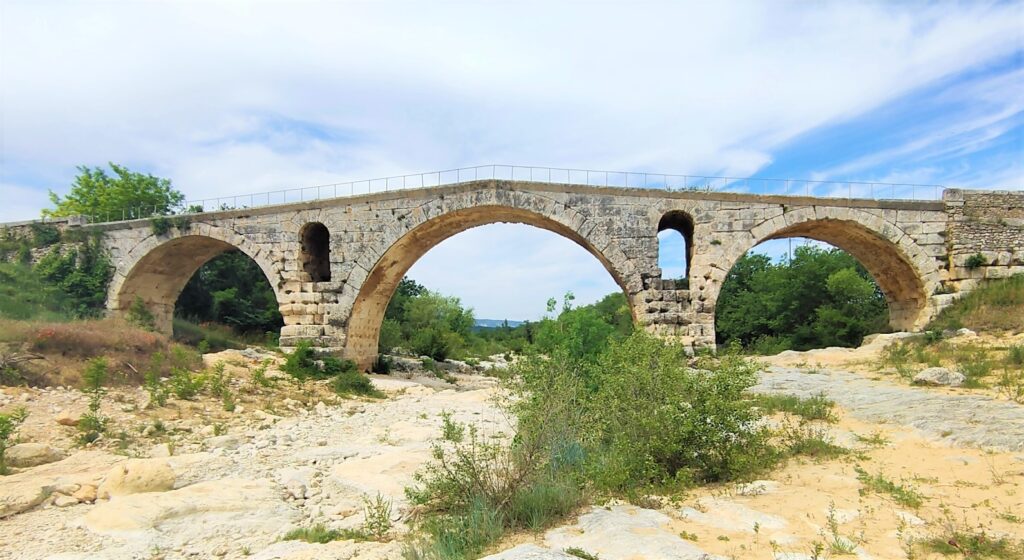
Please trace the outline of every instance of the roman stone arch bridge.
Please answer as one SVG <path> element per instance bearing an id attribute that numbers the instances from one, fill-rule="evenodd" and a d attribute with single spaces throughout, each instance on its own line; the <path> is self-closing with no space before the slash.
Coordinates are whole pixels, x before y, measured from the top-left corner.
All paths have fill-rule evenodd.
<path id="1" fill-rule="evenodd" d="M 198 214 L 175 220 L 176 225 L 158 235 L 149 219 L 82 226 L 105 231 L 104 242 L 116 268 L 109 290 L 108 307 L 115 314 L 124 312 L 138 298 L 154 313 L 160 330 L 170 331 L 175 301 L 185 284 L 201 265 L 224 251 L 239 249 L 260 266 L 275 291 L 284 321 L 280 342 L 287 347 L 303 339 L 340 351 L 367 368 L 377 354 L 378 335 L 386 306 L 403 275 L 421 256 L 443 240 L 475 226 L 499 222 L 527 224 L 548 230 L 578 243 L 600 261 L 628 297 L 635 322 L 650 331 L 699 347 L 715 343 L 715 305 L 724 279 L 738 257 L 762 241 L 799 236 L 832 243 L 854 255 L 874 277 L 888 300 L 893 329 L 919 329 L 943 306 L 984 278 L 1024 272 L 1024 194 L 1011 192 L 946 190 L 941 201 L 864 200 L 616 188 L 495 180 L 484 180 L 450 186 L 380 193 L 302 203 Z M 688 286 L 664 279 L 658 264 L 658 232 L 665 229 L 677 229 L 686 240 Z M 988 266 L 967 268 L 967 258 L 981 252 Z"/>

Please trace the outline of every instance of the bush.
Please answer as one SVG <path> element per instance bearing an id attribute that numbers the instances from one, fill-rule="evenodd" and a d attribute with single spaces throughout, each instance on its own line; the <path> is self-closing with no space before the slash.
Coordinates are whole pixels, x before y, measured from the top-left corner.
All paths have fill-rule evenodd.
<path id="1" fill-rule="evenodd" d="M 580 346 L 570 339 L 555 345 L 547 355 L 531 355 L 514 364 L 508 408 L 516 417 L 515 435 L 507 443 L 443 416 L 443 437 L 433 445 L 433 459 L 416 476 L 417 485 L 406 490 L 409 500 L 429 514 L 419 527 L 427 539 L 410 547 L 408 557 L 437 558 L 473 558 L 508 530 L 539 529 L 558 521 L 581 505 L 589 492 L 632 495 L 652 487 L 681 486 L 695 482 L 751 478 L 781 458 L 769 444 L 769 431 L 759 427 L 760 414 L 742 394 L 754 381 L 754 367 L 734 355 L 702 364 L 707 370 L 689 369 L 683 348 L 638 331 L 622 341 L 609 343 L 597 356 L 580 356 Z"/>
<path id="2" fill-rule="evenodd" d="M 331 379 L 331 387 L 339 395 L 355 394 L 376 397 L 382 397 L 383 393 L 374 388 L 368 377 L 360 373 L 354 361 L 344 359 L 340 359 L 326 354 L 320 355 L 314 350 L 308 341 L 300 341 L 292 353 L 288 355 L 282 370 L 301 381 L 309 379 Z"/>
<path id="3" fill-rule="evenodd" d="M 4 475 L 8 474 L 8 467 L 6 463 L 5 452 L 12 442 L 12 437 L 22 422 L 27 418 L 28 414 L 26 410 L 22 407 L 17 409 L 10 413 L 6 413 L 0 414 L 0 475 Z"/>
<path id="4" fill-rule="evenodd" d="M 965 267 L 970 270 L 979 268 L 988 264 L 987 259 L 981 253 L 977 253 L 967 258 L 965 262 Z"/>
<path id="5" fill-rule="evenodd" d="M 155 330 L 155 318 L 153 314 L 148 308 L 145 303 L 140 297 L 136 296 L 126 312 L 125 319 L 130 323 L 148 330 Z"/>
<path id="6" fill-rule="evenodd" d="M 61 232 L 57 227 L 49 224 L 34 222 L 29 226 L 32 232 L 33 244 L 37 247 L 46 247 L 61 242 Z"/>
<path id="7" fill-rule="evenodd" d="M 108 366 L 105 358 L 93 358 L 81 376 L 84 383 L 83 391 L 89 396 L 89 411 L 79 419 L 78 426 L 81 433 L 79 439 L 81 443 L 90 443 L 98 438 L 105 430 L 107 420 L 100 412 L 102 398 L 105 393 L 104 385 L 108 375 Z"/>

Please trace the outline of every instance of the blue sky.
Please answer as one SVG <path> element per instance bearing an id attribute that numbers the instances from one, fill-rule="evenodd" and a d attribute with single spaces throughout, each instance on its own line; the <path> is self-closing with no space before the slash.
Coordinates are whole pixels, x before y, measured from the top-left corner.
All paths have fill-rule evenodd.
<path id="1" fill-rule="evenodd" d="M 192 199 L 479 164 L 500 163 L 717 175 L 931 183 L 959 186 L 1022 188 L 1024 176 L 1024 4 L 1017 2 L 924 3 L 804 2 L 499 2 L 65 2 L 0 0 L 0 221 L 34 218 L 47 203 L 46 190 L 66 191 L 77 166 L 114 162 L 169 178 Z M 456 235 L 425 256 L 411 274 L 427 286 L 459 296 L 482 317 L 523 319 L 540 316 L 547 298 L 572 290 L 584 304 L 616 289 L 596 260 L 568 240 L 524 226 L 493 225 Z M 681 254 L 680 244 L 668 241 L 664 253 Z M 678 274 L 678 264 L 664 263 L 668 275 Z"/>

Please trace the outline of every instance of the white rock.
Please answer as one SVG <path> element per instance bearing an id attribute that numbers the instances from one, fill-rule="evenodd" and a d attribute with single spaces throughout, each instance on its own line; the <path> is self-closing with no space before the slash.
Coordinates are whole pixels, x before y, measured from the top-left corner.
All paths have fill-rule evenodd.
<path id="1" fill-rule="evenodd" d="M 235 434 L 227 434 L 229 435 L 215 436 L 206 440 L 206 445 L 208 449 L 217 449 L 234 450 L 239 448 L 243 443 L 243 439 L 239 436 Z"/>
<path id="2" fill-rule="evenodd" d="M 480 560 L 578 560 L 578 557 L 569 554 L 560 550 L 554 550 L 542 547 L 532 544 L 522 544 L 512 548 L 496 554 L 484 557 Z"/>
<path id="3" fill-rule="evenodd" d="M 114 496 L 121 496 L 139 493 L 161 492 L 173 489 L 176 476 L 168 462 L 160 457 L 152 459 L 130 459 L 113 467 L 98 490 L 99 496 L 103 498 Z"/>
<path id="4" fill-rule="evenodd" d="M 955 387 L 961 386 L 967 379 L 962 373 L 952 371 L 946 368 L 940 367 L 932 367 L 924 370 L 915 375 L 912 383 L 924 385 L 933 385 L 938 386 L 943 385 Z"/>
<path id="5" fill-rule="evenodd" d="M 169 443 L 161 443 L 153 446 L 150 451 L 150 457 L 155 458 L 166 458 L 172 455 Z"/>
<path id="6" fill-rule="evenodd" d="M 681 510 L 681 514 L 689 521 L 727 531 L 754 533 L 753 527 L 756 523 L 760 530 L 778 530 L 786 527 L 786 521 L 779 517 L 761 512 L 727 499 L 711 498 L 700 499 L 700 510 L 688 507 Z"/>
<path id="7" fill-rule="evenodd" d="M 54 506 L 61 508 L 79 504 L 79 500 L 71 496 L 63 495 L 57 495 L 53 501 Z"/>
<path id="8" fill-rule="evenodd" d="M 612 559 L 655 558 L 667 560 L 703 560 L 707 558 L 706 553 L 694 544 L 679 537 L 672 527 L 672 519 L 657 511 L 629 506 L 613 506 L 609 508 L 595 507 L 588 513 L 581 516 L 576 525 L 552 530 L 545 535 L 545 546 L 563 550 L 570 547 L 576 547 L 602 558 Z"/>
<path id="9" fill-rule="evenodd" d="M 6 452 L 6 461 L 9 466 L 20 468 L 27 468 L 54 462 L 62 460 L 65 456 L 64 452 L 47 444 L 37 443 L 22 443 L 9 447 Z"/>

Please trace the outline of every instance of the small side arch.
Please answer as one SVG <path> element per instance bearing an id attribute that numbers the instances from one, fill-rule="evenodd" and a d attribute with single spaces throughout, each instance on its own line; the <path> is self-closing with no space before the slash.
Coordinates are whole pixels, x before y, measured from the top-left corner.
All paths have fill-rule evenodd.
<path id="1" fill-rule="evenodd" d="M 113 314 L 120 314 L 126 311 L 136 298 L 140 299 L 153 314 L 156 328 L 169 335 L 172 330 L 174 309 L 178 297 L 188 281 L 202 265 L 220 254 L 233 250 L 239 250 L 253 260 L 262 270 L 280 303 L 281 276 L 277 267 L 263 257 L 260 251 L 235 232 L 218 227 L 202 225 L 181 233 L 159 236 L 151 235 L 137 245 L 116 263 L 114 276 L 108 289 L 107 307 Z"/>
<path id="2" fill-rule="evenodd" d="M 321 222 L 308 222 L 299 230 L 300 246 L 300 261 L 307 280 L 313 282 L 327 282 L 331 280 L 330 246 L 330 233 L 327 227 Z"/>
<path id="3" fill-rule="evenodd" d="M 657 230 L 659 235 L 659 262 L 662 256 L 661 254 L 662 244 L 661 234 L 666 231 L 674 231 L 683 237 L 684 244 L 684 250 L 682 256 L 684 259 L 684 278 L 689 279 L 694 253 L 694 243 L 695 223 L 693 217 L 685 211 L 679 210 L 672 210 L 664 214 L 659 221 Z"/>

